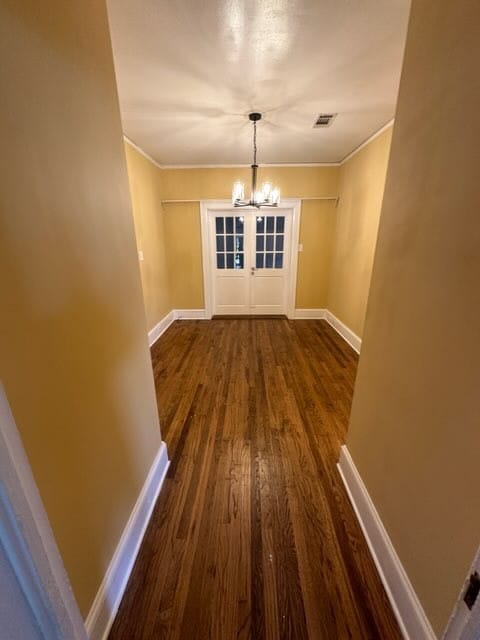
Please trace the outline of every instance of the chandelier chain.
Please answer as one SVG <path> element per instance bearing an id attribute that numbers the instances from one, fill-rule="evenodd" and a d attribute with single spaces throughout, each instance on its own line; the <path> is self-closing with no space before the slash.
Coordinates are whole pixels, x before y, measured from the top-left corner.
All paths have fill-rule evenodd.
<path id="1" fill-rule="evenodd" d="M 257 134 L 256 125 L 256 121 L 253 122 L 254 128 L 253 144 L 254 156 L 254 165 L 258 164 L 257 163 L 257 151 L 256 132 Z"/>

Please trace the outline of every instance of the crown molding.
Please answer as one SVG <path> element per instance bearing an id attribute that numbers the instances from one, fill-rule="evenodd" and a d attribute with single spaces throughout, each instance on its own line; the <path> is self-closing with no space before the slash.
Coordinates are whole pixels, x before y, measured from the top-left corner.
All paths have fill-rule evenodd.
<path id="1" fill-rule="evenodd" d="M 184 165 L 163 165 L 161 168 L 165 170 L 190 169 L 206 169 L 241 168 L 250 168 L 252 164 L 186 164 Z M 317 163 L 260 163 L 259 168 L 277 168 L 308 167 L 316 167 L 339 166 L 340 162 L 332 162 L 328 163 L 321 162 Z"/>
<path id="2" fill-rule="evenodd" d="M 123 133 L 123 138 L 126 143 L 127 143 L 139 153 L 153 164 L 158 168 L 161 169 L 165 168 L 161 165 L 153 158 L 140 147 L 124 134 Z"/>
<path id="3" fill-rule="evenodd" d="M 353 157 L 375 139 L 388 129 L 393 126 L 394 122 L 394 118 L 389 121 L 378 130 L 365 140 L 357 147 L 353 150 L 338 163 L 341 166 Z"/>
<path id="4" fill-rule="evenodd" d="M 160 169 L 165 170 L 188 169 L 202 169 L 225 168 L 250 168 L 252 164 L 189 164 L 167 165 L 163 165 L 158 162 L 125 134 L 123 134 L 124 141 Z M 283 168 L 300 167 L 318 167 L 339 166 L 341 162 L 298 163 L 261 163 L 261 167 Z"/>
<path id="5" fill-rule="evenodd" d="M 297 167 L 301 168 L 310 167 L 337 167 L 342 165 L 348 161 L 375 139 L 394 124 L 393 118 L 384 125 L 343 158 L 341 161 L 333 162 L 303 163 L 269 163 L 261 164 L 260 167 L 271 168 L 293 168 Z M 162 165 L 124 134 L 123 135 L 124 141 L 151 162 L 157 167 L 162 170 L 205 169 L 244 168 L 250 168 L 251 164 L 189 164 L 167 165 Z"/>

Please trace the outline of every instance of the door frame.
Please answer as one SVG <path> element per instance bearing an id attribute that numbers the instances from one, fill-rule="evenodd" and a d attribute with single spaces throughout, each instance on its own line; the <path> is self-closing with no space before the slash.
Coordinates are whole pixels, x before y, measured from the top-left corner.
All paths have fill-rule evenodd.
<path id="1" fill-rule="evenodd" d="M 36 622 L 43 637 L 73 640 L 88 640 L 84 623 L 74 596 L 46 513 L 2 384 L 0 380 L 0 532 L 1 542 L 26 599 L 33 618 Z"/>
<path id="2" fill-rule="evenodd" d="M 209 231 L 208 218 L 210 212 L 222 211 L 231 213 L 246 210 L 255 210 L 255 207 L 245 207 L 241 209 L 234 207 L 230 200 L 200 200 L 202 255 L 204 292 L 205 318 L 211 320 L 213 312 L 213 294 L 212 287 L 214 268 L 213 258 L 214 254 Z M 295 307 L 298 261 L 298 252 L 301 210 L 301 199 L 297 198 L 282 199 L 280 205 L 272 209 L 275 213 L 286 209 L 292 212 L 291 229 L 291 247 L 288 267 L 287 284 L 288 289 L 287 296 L 287 317 L 292 320 L 295 316 Z"/>
<path id="3" fill-rule="evenodd" d="M 480 573 L 480 547 L 479 547 L 464 583 L 450 619 L 442 639 L 445 640 L 473 640 L 479 637 L 480 633 L 480 596 L 478 596 L 471 610 L 468 608 L 463 599 L 469 582 L 470 575 L 475 572 Z"/>

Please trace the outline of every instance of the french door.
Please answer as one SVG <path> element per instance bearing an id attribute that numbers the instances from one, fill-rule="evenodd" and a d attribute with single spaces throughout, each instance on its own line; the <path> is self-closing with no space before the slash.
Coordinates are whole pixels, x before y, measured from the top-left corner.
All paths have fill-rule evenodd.
<path id="1" fill-rule="evenodd" d="M 261 210 L 237 209 L 232 211 L 209 211 L 209 244 L 212 285 L 212 310 L 214 315 L 254 315 L 259 314 L 278 315 L 287 314 L 287 308 L 291 243 L 292 213 L 290 209 Z"/>

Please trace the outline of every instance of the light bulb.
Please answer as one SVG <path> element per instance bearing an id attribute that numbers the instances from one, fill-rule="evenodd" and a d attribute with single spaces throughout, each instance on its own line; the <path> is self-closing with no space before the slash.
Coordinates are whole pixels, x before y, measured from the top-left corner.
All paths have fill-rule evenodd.
<path id="1" fill-rule="evenodd" d="M 232 204 L 235 204 L 235 202 L 240 201 L 244 199 L 244 184 L 238 181 L 234 183 L 232 190 Z"/>
<path id="2" fill-rule="evenodd" d="M 279 204 L 280 200 L 280 192 L 279 188 L 276 187 L 272 190 L 270 198 L 272 204 Z"/>
<path id="3" fill-rule="evenodd" d="M 258 204 L 261 204 L 263 201 L 263 195 L 262 191 L 256 191 L 254 195 L 254 202 Z"/>
<path id="4" fill-rule="evenodd" d="M 269 182 L 264 182 L 262 186 L 262 190 L 263 198 L 264 201 L 268 201 L 272 191 L 272 184 Z"/>

